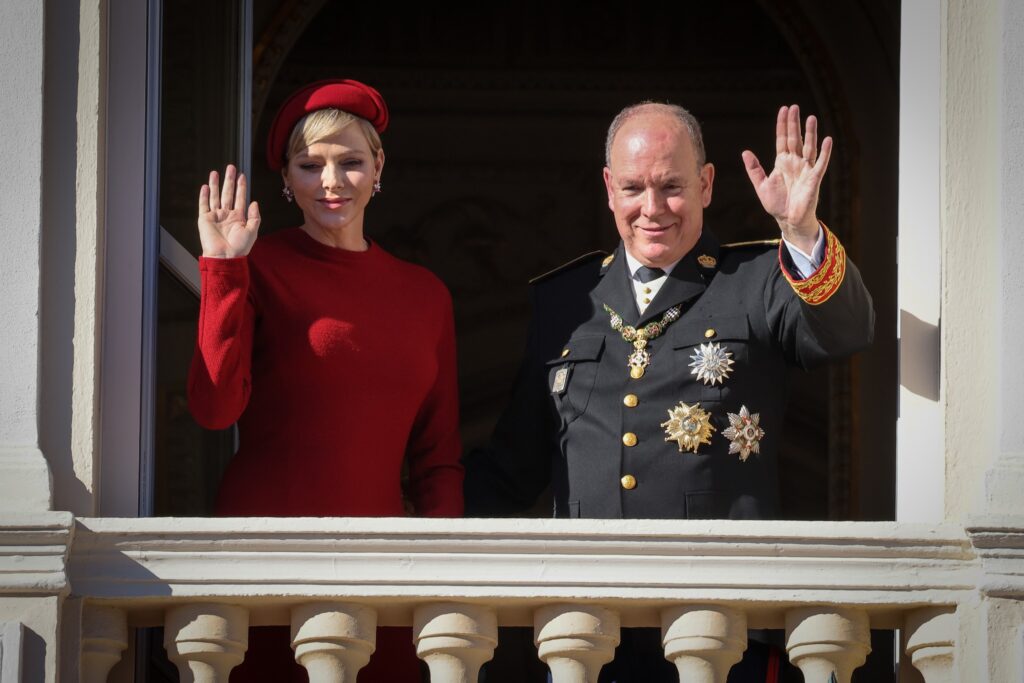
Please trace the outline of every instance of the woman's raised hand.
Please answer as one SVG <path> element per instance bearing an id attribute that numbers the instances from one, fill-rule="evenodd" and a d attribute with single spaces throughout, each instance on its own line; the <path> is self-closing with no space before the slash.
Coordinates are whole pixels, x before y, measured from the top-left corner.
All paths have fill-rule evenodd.
<path id="1" fill-rule="evenodd" d="M 208 184 L 202 185 L 199 196 L 198 227 L 204 258 L 228 258 L 244 256 L 249 253 L 256 239 L 261 218 L 258 205 L 254 200 L 245 209 L 247 182 L 244 174 L 238 174 L 234 165 L 227 165 L 224 175 L 224 187 L 220 188 L 220 180 L 217 171 L 211 171 Z"/>

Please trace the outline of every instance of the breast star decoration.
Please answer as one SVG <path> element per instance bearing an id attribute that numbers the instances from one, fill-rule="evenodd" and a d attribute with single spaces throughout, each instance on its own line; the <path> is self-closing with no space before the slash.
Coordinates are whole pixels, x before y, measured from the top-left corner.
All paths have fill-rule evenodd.
<path id="1" fill-rule="evenodd" d="M 729 454 L 739 453 L 740 460 L 745 462 L 751 453 L 759 453 L 760 441 L 766 433 L 759 425 L 759 413 L 751 414 L 745 405 L 740 408 L 739 414 L 726 413 L 731 425 L 722 431 L 722 435 L 730 440 Z"/>
<path id="2" fill-rule="evenodd" d="M 678 405 L 668 410 L 669 420 L 661 424 L 667 435 L 664 441 L 676 441 L 680 453 L 685 450 L 697 453 L 700 444 L 710 444 L 710 437 L 715 429 L 710 423 L 710 414 L 702 409 L 698 402 L 690 406 L 681 401 Z"/>
<path id="3" fill-rule="evenodd" d="M 713 386 L 717 383 L 723 383 L 732 371 L 732 353 L 717 343 L 707 343 L 694 349 L 695 353 L 689 357 L 693 360 L 689 365 L 692 369 L 690 374 L 695 374 L 704 384 Z"/>

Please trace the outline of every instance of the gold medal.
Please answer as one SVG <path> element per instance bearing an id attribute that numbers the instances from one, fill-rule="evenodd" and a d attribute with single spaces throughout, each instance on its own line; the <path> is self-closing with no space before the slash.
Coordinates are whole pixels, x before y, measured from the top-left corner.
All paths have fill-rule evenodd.
<path id="1" fill-rule="evenodd" d="M 759 453 L 759 443 L 766 433 L 759 425 L 759 413 L 751 414 L 744 404 L 740 410 L 739 414 L 726 413 L 731 425 L 721 433 L 731 441 L 729 449 L 730 454 L 739 453 L 741 461 L 746 461 L 750 453 Z"/>
<path id="2" fill-rule="evenodd" d="M 689 406 L 682 401 L 678 405 L 668 410 L 669 420 L 660 424 L 667 434 L 665 441 L 676 441 L 680 452 L 686 450 L 696 453 L 701 444 L 710 444 L 710 438 L 715 429 L 710 423 L 710 414 L 700 408 L 699 402 Z"/>

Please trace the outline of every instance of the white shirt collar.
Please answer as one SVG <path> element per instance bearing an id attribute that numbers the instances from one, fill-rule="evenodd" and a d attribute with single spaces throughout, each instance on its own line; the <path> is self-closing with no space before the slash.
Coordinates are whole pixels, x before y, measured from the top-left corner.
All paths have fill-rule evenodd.
<path id="1" fill-rule="evenodd" d="M 641 263 L 629 253 L 628 249 L 624 248 L 624 252 L 631 279 L 635 277 L 637 271 L 643 264 Z M 671 273 L 674 268 L 682 259 L 681 258 L 661 268 L 663 269 L 667 275 Z"/>

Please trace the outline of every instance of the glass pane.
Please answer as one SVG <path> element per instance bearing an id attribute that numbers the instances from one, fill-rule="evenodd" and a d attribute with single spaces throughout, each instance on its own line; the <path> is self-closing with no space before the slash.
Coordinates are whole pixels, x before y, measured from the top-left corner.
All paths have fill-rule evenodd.
<path id="1" fill-rule="evenodd" d="M 221 171 L 227 163 L 237 163 L 239 155 L 240 87 L 240 0 L 173 0 L 164 4 L 161 110 L 160 192 L 160 223 L 190 252 L 197 257 L 201 252 L 196 226 L 196 209 L 198 190 L 212 168 Z"/>
<path id="2" fill-rule="evenodd" d="M 161 265 L 158 285 L 158 346 L 156 360 L 155 441 L 155 473 L 154 514 L 158 516 L 203 516 L 211 514 L 221 476 L 234 451 L 234 430 L 206 431 L 195 423 L 187 407 L 186 382 L 196 337 L 199 303 L 195 296 Z"/>

